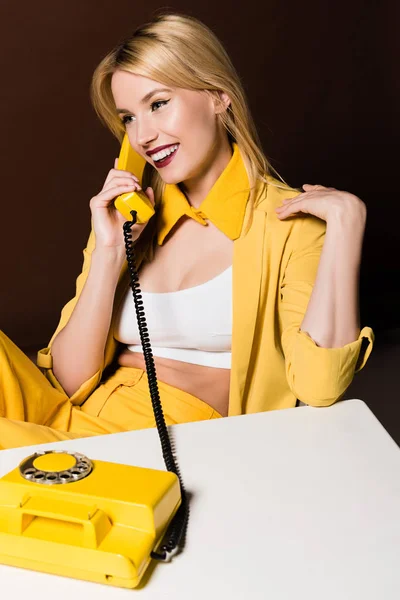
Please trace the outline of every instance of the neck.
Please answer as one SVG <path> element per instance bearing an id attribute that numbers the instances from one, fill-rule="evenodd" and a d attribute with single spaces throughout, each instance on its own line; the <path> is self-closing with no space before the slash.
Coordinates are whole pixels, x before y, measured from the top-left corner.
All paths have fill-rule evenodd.
<path id="1" fill-rule="evenodd" d="M 213 147 L 208 159 L 207 164 L 199 175 L 197 175 L 178 184 L 181 190 L 185 195 L 192 207 L 198 208 L 211 190 L 217 180 L 225 169 L 232 157 L 233 151 L 227 136 L 225 136 Z"/>

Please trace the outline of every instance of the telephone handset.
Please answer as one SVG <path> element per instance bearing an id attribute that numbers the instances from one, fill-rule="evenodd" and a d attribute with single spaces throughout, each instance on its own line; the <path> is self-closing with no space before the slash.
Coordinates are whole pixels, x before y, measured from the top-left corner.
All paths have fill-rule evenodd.
<path id="1" fill-rule="evenodd" d="M 136 221 L 139 225 L 147 222 L 155 212 L 153 207 L 148 197 L 142 190 L 126 193 L 117 197 L 114 202 L 115 206 L 127 220 L 131 220 L 131 210 L 137 211 Z M 142 175 L 146 161 L 137 153 L 132 149 L 127 135 L 125 134 L 122 144 L 118 161 L 117 169 L 128 170 L 139 178 L 139 182 L 141 185 Z"/>
<path id="2" fill-rule="evenodd" d="M 130 279 L 154 416 L 167 472 L 93 460 L 81 454 L 62 450 L 38 452 L 28 457 L 15 469 L 0 479 L 0 563 L 55 574 L 103 583 L 132 589 L 138 585 L 151 559 L 168 560 L 179 551 L 185 536 L 189 512 L 188 499 L 173 454 L 160 400 L 156 374 L 137 273 L 131 229 L 136 222 L 145 223 L 154 213 L 154 209 L 146 195 L 140 191 L 121 195 L 115 201 L 115 206 L 126 218 L 123 228 Z M 124 137 L 117 167 L 129 170 L 141 179 L 145 161 L 130 146 L 127 136 Z"/>

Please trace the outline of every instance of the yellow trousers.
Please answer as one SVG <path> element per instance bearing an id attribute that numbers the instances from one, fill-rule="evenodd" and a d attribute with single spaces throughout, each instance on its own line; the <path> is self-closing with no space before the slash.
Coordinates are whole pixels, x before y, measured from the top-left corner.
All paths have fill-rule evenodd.
<path id="1" fill-rule="evenodd" d="M 121 367 L 107 380 L 99 385 L 82 406 L 73 406 L 67 395 L 55 389 L 28 357 L 0 330 L 0 449 L 12 448 L 16 447 L 147 428 L 155 426 L 148 386 L 146 372 L 138 368 Z M 159 381 L 159 391 L 166 423 L 168 425 L 193 421 L 221 418 L 220 414 L 210 406 L 194 396 L 167 384 Z"/>

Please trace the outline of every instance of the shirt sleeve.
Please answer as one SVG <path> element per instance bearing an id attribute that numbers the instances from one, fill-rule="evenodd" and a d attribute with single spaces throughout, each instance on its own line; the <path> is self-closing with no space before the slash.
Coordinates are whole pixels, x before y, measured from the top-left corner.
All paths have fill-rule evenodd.
<path id="1" fill-rule="evenodd" d="M 39 350 L 37 357 L 37 364 L 53 387 L 67 395 L 60 383 L 55 376 L 52 369 L 53 363 L 53 358 L 51 352 L 51 347 L 58 333 L 66 326 L 78 300 L 84 286 L 90 268 L 92 252 L 95 246 L 95 238 L 93 229 L 92 229 L 86 246 L 83 252 L 83 265 L 82 270 L 76 281 L 76 292 L 74 297 L 62 309 L 59 323 L 47 347 Z M 100 381 L 103 368 L 101 368 L 78 388 L 70 398 L 71 402 L 76 405 L 81 405 L 96 387 Z"/>
<path id="2" fill-rule="evenodd" d="M 326 223 L 314 217 L 308 216 L 302 219 L 296 244 L 291 253 L 285 271 L 281 286 L 280 303 L 281 340 L 285 358 L 286 377 L 291 390 L 298 400 L 313 406 L 329 406 L 340 398 L 350 384 L 356 372 L 363 368 L 371 352 L 375 335 L 370 327 L 364 327 L 356 340 L 339 348 L 323 348 L 318 346 L 307 333 L 303 332 L 300 328 L 312 291 L 317 272 L 320 257 L 325 237 Z"/>

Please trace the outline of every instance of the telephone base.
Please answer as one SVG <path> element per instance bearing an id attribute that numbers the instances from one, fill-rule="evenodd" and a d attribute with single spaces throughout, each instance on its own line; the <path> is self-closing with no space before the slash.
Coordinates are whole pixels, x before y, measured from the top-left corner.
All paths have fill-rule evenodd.
<path id="1" fill-rule="evenodd" d="M 151 559 L 151 552 L 160 542 L 168 525 L 181 503 L 179 479 L 174 473 L 100 461 L 92 461 L 82 455 L 63 451 L 47 451 L 30 456 L 17 468 L 0 478 L 0 563 L 22 568 L 132 589 L 138 585 Z"/>

